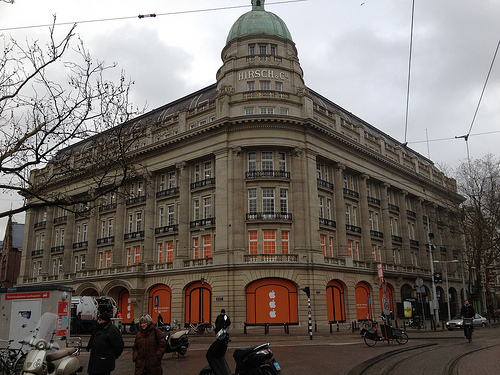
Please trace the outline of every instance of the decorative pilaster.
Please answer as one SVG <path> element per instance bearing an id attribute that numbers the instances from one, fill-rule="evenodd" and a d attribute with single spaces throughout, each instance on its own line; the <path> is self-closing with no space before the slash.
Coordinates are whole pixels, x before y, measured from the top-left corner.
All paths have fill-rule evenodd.
<path id="1" fill-rule="evenodd" d="M 334 192 L 335 202 L 335 213 L 337 226 L 338 248 L 338 253 L 339 257 L 348 257 L 347 241 L 346 228 L 346 212 L 344 195 L 343 190 L 343 172 L 346 168 L 345 165 L 339 163 L 334 170 L 334 186 L 335 188 Z"/>

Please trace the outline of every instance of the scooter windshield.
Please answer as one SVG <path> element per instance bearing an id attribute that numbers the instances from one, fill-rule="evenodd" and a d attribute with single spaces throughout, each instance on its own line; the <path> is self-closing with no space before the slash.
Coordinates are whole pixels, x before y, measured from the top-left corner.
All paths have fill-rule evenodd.
<path id="1" fill-rule="evenodd" d="M 56 331 L 57 325 L 58 315 L 50 312 L 45 312 L 40 318 L 36 324 L 35 329 L 32 333 L 33 334 L 22 340 L 28 344 L 33 338 L 35 340 L 42 339 L 48 342 L 52 339 Z"/>

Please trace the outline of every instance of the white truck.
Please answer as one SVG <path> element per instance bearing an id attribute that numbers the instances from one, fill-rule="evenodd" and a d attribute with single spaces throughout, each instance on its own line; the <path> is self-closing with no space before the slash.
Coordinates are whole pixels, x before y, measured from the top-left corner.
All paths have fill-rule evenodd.
<path id="1" fill-rule="evenodd" d="M 103 296 L 99 297 L 91 296 L 73 296 L 71 299 L 71 310 L 72 330 L 75 334 L 90 333 L 95 325 L 97 321 L 98 316 L 101 312 L 106 310 L 112 313 L 112 316 L 115 317 L 118 309 L 117 304 L 113 298 Z M 78 317 L 79 313 L 81 317 Z"/>

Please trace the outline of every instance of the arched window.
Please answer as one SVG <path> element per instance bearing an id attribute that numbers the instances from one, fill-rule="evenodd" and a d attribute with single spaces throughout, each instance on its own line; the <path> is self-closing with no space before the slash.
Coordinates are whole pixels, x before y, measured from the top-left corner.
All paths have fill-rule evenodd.
<path id="1" fill-rule="evenodd" d="M 327 307 L 328 321 L 331 323 L 338 322 L 342 322 L 346 321 L 345 309 L 344 290 L 343 286 L 336 280 L 331 280 L 327 285 L 326 289 Z"/>
<path id="2" fill-rule="evenodd" d="M 285 279 L 273 278 L 265 278 L 253 282 L 246 288 L 247 313 L 246 324 L 282 324 L 286 323 L 293 324 L 298 324 L 298 315 L 297 288 L 293 283 Z"/>

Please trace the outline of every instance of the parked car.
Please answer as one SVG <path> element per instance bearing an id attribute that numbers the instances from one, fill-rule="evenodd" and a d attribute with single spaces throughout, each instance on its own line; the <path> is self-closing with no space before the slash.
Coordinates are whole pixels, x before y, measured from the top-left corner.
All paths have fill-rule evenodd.
<path id="1" fill-rule="evenodd" d="M 446 322 L 446 328 L 451 331 L 452 330 L 456 328 L 457 329 L 462 329 L 463 327 L 463 320 L 460 315 L 456 315 L 451 321 Z M 488 323 L 487 319 L 476 313 L 474 318 L 473 321 L 473 326 L 476 327 L 485 327 Z"/>

